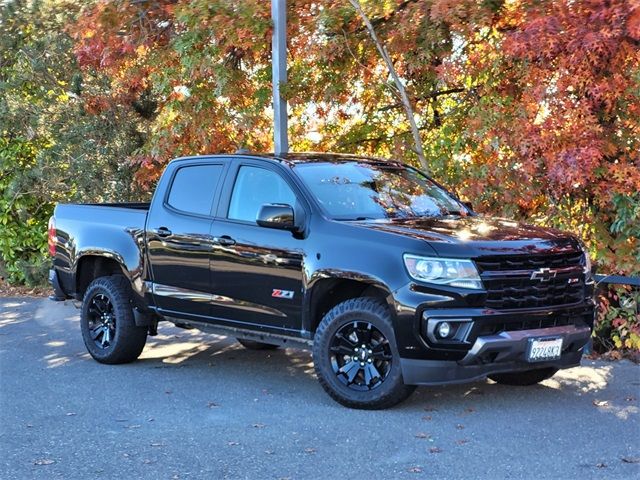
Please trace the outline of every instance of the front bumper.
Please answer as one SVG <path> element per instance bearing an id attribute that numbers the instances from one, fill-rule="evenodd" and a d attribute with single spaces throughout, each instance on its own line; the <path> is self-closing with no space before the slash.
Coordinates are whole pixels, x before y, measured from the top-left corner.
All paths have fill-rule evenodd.
<path id="1" fill-rule="evenodd" d="M 489 375 L 497 373 L 519 371 L 550 367 L 562 369 L 579 365 L 584 347 L 588 341 L 591 333 L 590 326 L 565 325 L 567 326 L 528 330 L 506 331 L 493 335 L 478 337 L 471 348 L 461 360 L 455 361 L 429 360 L 405 358 L 400 358 L 404 382 L 413 385 L 431 385 L 467 382 L 484 378 Z M 533 337 L 555 336 L 563 338 L 563 349 L 561 358 L 553 361 L 530 363 L 526 360 L 528 340 Z"/>
<path id="2" fill-rule="evenodd" d="M 389 304 L 393 306 L 395 336 L 400 357 L 415 360 L 431 360 L 457 362 L 462 360 L 472 348 L 478 338 L 496 335 L 502 332 L 511 332 L 553 328 L 564 326 L 586 327 L 590 329 L 593 325 L 595 304 L 592 298 L 586 296 L 584 301 L 574 304 L 544 307 L 501 310 L 486 308 L 484 304 L 486 293 L 481 291 L 476 292 L 465 289 L 442 288 L 418 291 L 416 286 L 410 283 L 394 292 Z M 459 324 L 465 327 L 454 331 L 451 337 L 441 338 L 434 332 L 438 324 L 446 321 L 452 326 Z"/>

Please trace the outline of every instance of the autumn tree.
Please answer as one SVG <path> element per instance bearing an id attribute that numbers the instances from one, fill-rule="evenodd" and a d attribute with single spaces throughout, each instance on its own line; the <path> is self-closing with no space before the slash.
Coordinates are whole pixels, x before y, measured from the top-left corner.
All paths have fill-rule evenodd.
<path id="1" fill-rule="evenodd" d="M 428 164 L 436 176 L 452 185 L 484 211 L 579 231 L 606 268 L 632 272 L 640 262 L 635 213 L 639 202 L 638 134 L 639 122 L 638 11 L 629 1 L 556 1 L 528 2 L 425 0 L 361 2 L 362 16 L 351 1 L 333 2 L 289 0 L 289 82 L 286 93 L 291 105 L 292 148 L 368 153 L 417 161 L 412 133 L 419 130 Z M 256 150 L 270 149 L 270 13 L 268 1 L 141 1 L 99 1 L 87 8 L 74 29 L 77 59 L 86 70 L 102 72 L 110 77 L 114 90 L 96 94 L 96 109 L 150 99 L 155 109 L 146 144 L 132 160 L 140 163 L 139 180 L 154 179 L 166 161 L 175 155 L 234 150 L 241 146 Z M 406 89 L 406 98 L 415 114 L 415 129 L 406 121 L 406 101 L 398 95 L 398 79 Z M 380 42 L 371 42 L 372 29 Z M 389 60 L 379 54 L 381 44 Z"/>
<path id="2" fill-rule="evenodd" d="M 640 263 L 638 239 L 639 186 L 638 133 L 640 119 L 639 10 L 632 1 L 544 0 L 536 2 L 489 0 L 397 0 L 382 2 L 359 1 L 405 90 L 431 173 L 473 202 L 479 211 L 576 231 L 587 241 L 602 270 L 635 273 Z M 83 115 L 73 125 L 93 125 L 96 133 L 108 127 L 122 134 L 115 143 L 101 136 L 99 152 L 113 179 L 117 172 L 135 172 L 135 185 L 149 191 L 167 161 L 178 155 L 214 152 L 232 152 L 242 146 L 255 151 L 271 151 L 270 4 L 261 0 L 144 0 L 94 0 L 67 10 L 73 19 L 50 27 L 68 40 L 78 66 L 81 92 L 65 101 Z M 289 82 L 284 92 L 290 103 L 290 134 L 292 149 L 366 153 L 418 163 L 406 110 L 388 66 L 351 1 L 288 0 Z M 78 142 L 74 159 L 92 155 L 89 142 Z M 72 143 L 59 142 L 62 128 L 47 136 L 69 149 Z M 72 86 L 74 79 L 63 75 L 59 78 Z M 62 64 L 73 65 L 74 61 L 62 55 Z M 51 0 L 44 5 L 66 5 L 61 1 Z"/>
<path id="3" fill-rule="evenodd" d="M 440 78 L 449 83 L 474 85 L 474 97 L 457 125 L 469 163 L 467 179 L 462 182 L 467 196 L 482 203 L 487 210 L 576 231 L 589 240 L 598 259 L 607 271 L 640 272 L 640 245 L 637 234 L 640 181 L 640 76 L 640 10 L 627 1 L 600 2 L 587 0 L 505 4 L 486 30 L 467 41 L 465 56 L 451 56 L 442 64 Z M 453 31 L 462 36 L 469 28 L 464 18 L 457 19 L 444 10 L 437 18 L 449 18 Z"/>

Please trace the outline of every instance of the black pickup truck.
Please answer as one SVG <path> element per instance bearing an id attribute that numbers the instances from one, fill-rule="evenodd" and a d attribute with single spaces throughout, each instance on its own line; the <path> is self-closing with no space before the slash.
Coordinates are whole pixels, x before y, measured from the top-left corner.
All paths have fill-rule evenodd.
<path id="1" fill-rule="evenodd" d="M 155 335 L 159 321 L 236 337 L 246 348 L 310 347 L 319 381 L 332 398 L 351 408 L 385 408 L 404 400 L 416 386 L 462 382 L 488 377 L 506 385 L 531 385 L 553 376 L 557 370 L 578 365 L 591 332 L 594 317 L 593 282 L 589 258 L 577 237 L 559 231 L 479 216 L 435 181 L 402 163 L 364 157 L 328 154 L 238 155 L 183 157 L 168 164 L 150 204 L 57 205 L 49 226 L 49 248 L 54 260 L 50 276 L 56 301 L 71 298 L 82 301 L 81 330 L 88 351 L 97 361 L 110 364 L 134 361 L 142 352 L 148 335 Z"/>

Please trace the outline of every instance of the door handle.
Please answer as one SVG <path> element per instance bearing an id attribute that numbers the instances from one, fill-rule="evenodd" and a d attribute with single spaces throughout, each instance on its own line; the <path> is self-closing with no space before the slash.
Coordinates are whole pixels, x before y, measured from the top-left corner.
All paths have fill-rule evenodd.
<path id="1" fill-rule="evenodd" d="M 168 237 L 172 235 L 172 231 L 165 227 L 160 227 L 156 229 L 151 229 L 151 232 L 159 236 L 160 237 Z"/>
<path id="2" fill-rule="evenodd" d="M 234 245 L 237 243 L 234 239 L 227 235 L 224 235 L 220 237 L 214 237 L 213 239 L 213 243 L 216 244 L 223 246 L 229 246 Z"/>

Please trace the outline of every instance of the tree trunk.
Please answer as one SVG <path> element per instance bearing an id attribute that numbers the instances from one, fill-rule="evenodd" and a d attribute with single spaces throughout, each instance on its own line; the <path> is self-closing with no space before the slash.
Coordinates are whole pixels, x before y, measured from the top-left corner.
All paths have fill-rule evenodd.
<path id="1" fill-rule="evenodd" d="M 429 173 L 428 165 L 424 153 L 419 130 L 415 121 L 413 110 L 404 85 L 398 75 L 396 71 L 386 48 L 378 37 L 370 20 L 364 12 L 360 4 L 359 0 L 349 0 L 350 3 L 362 19 L 377 49 L 384 61 L 399 93 L 404 110 L 413 136 L 415 152 L 425 173 Z"/>

